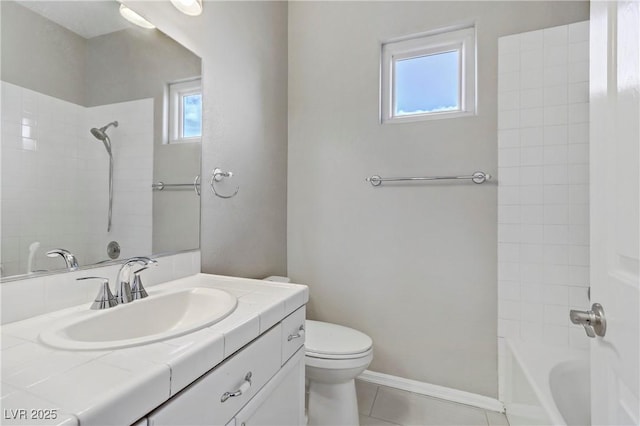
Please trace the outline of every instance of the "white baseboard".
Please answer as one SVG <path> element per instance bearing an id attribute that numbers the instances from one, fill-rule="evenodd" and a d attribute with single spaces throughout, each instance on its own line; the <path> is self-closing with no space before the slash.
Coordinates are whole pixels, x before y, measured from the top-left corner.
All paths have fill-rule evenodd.
<path id="1" fill-rule="evenodd" d="M 362 381 L 394 388 L 414 393 L 472 406 L 492 411 L 503 413 L 505 412 L 504 404 L 496 399 L 468 392 L 399 377 L 381 373 L 366 370 L 356 378 Z"/>

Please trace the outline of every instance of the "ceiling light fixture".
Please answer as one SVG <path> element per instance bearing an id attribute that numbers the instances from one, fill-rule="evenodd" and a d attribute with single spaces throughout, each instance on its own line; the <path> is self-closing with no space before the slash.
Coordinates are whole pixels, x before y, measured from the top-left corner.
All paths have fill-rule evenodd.
<path id="1" fill-rule="evenodd" d="M 157 28 L 144 18 L 123 4 L 120 4 L 119 11 L 122 17 L 133 24 L 146 29 L 152 29 Z"/>
<path id="2" fill-rule="evenodd" d="M 183 13 L 190 16 L 197 16 L 201 14 L 203 10 L 202 0 L 171 0 L 171 3 L 179 10 Z"/>

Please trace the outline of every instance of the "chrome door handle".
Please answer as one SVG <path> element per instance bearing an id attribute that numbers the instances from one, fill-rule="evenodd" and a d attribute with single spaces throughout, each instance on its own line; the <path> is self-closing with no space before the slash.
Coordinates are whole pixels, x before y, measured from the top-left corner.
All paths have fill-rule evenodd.
<path id="1" fill-rule="evenodd" d="M 572 323 L 579 324 L 583 326 L 587 335 L 592 338 L 598 336 L 603 337 L 606 332 L 606 321 L 603 308 L 599 303 L 594 303 L 591 310 L 587 311 L 571 310 L 570 313 L 570 319 Z"/>

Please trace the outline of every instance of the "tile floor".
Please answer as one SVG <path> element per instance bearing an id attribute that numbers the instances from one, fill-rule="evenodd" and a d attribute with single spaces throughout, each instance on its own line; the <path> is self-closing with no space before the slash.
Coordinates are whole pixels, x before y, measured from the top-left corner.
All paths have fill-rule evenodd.
<path id="1" fill-rule="evenodd" d="M 465 405 L 442 400 L 392 388 L 356 380 L 360 418 L 360 425 L 365 426 L 402 426 L 409 425 L 432 426 L 508 426 L 508 422 L 504 414 Z"/>

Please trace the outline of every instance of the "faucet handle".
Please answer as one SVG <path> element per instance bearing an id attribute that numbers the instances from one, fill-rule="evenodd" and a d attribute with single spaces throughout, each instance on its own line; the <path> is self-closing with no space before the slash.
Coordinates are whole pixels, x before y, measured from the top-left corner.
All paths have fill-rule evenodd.
<path id="1" fill-rule="evenodd" d="M 83 277 L 75 279 L 79 281 L 86 280 L 102 280 L 102 285 L 95 299 L 90 308 L 90 309 L 95 310 L 110 308 L 118 305 L 118 301 L 111 292 L 108 278 L 91 276 L 92 277 Z"/>
<path id="2" fill-rule="evenodd" d="M 587 335 L 592 338 L 599 336 L 603 337 L 606 332 L 606 320 L 604 315 L 604 311 L 601 305 L 597 303 L 594 303 L 591 310 L 587 311 L 571 310 L 570 313 L 570 319 L 572 323 L 582 325 L 584 328 Z"/>
<path id="3" fill-rule="evenodd" d="M 138 269 L 133 272 L 134 277 L 133 282 L 131 288 L 131 293 L 132 301 L 142 299 L 148 297 L 148 293 L 143 286 L 142 281 L 140 275 L 141 272 L 149 268 L 149 266 L 145 266 Z"/>

